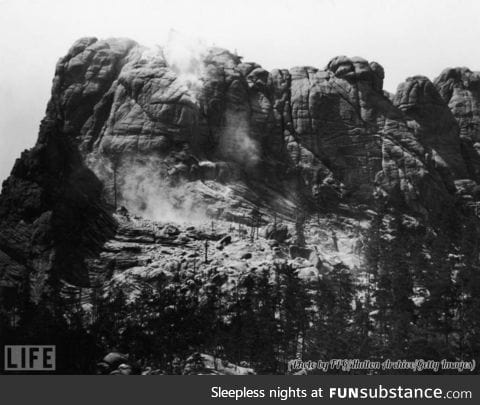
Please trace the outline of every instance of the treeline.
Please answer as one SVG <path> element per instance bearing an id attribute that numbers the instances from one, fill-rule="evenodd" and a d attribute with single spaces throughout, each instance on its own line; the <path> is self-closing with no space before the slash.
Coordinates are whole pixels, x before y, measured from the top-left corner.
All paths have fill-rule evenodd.
<path id="1" fill-rule="evenodd" d="M 435 227 L 426 228 L 414 218 L 392 211 L 381 211 L 374 221 L 370 230 L 366 253 L 367 262 L 366 268 L 372 281 L 368 286 L 372 299 L 372 348 L 369 352 L 382 358 L 433 359 L 465 360 L 480 359 L 480 284 L 479 241 L 480 231 L 478 218 L 469 212 L 458 208 L 444 211 L 441 217 L 435 219 Z"/>
<path id="2" fill-rule="evenodd" d="M 349 356 L 357 338 L 357 330 L 352 321 L 356 313 L 352 307 L 355 291 L 352 276 L 345 268 L 338 268 L 312 283 L 300 279 L 295 269 L 283 262 L 279 262 L 266 269 L 254 271 L 241 277 L 235 282 L 212 269 L 207 284 L 188 275 L 173 280 L 161 279 L 141 289 L 140 295 L 133 301 L 128 301 L 122 290 L 116 292 L 113 299 L 101 299 L 98 303 L 98 316 L 90 327 L 90 332 L 107 347 L 131 354 L 144 365 L 172 372 L 176 359 L 184 359 L 193 352 L 203 352 L 234 363 L 251 367 L 260 373 L 286 373 L 288 361 L 297 358 L 335 356 Z"/>
<path id="3" fill-rule="evenodd" d="M 323 271 L 317 279 L 302 280 L 293 267 L 284 262 L 274 262 L 269 267 L 252 271 L 237 278 L 230 278 L 213 267 L 204 278 L 192 271 L 179 272 L 173 279 L 164 277 L 140 286 L 136 300 L 129 299 L 120 288 L 106 297 L 97 293 L 92 300 L 92 308 L 87 314 L 79 304 L 60 298 L 32 305 L 25 294 L 12 319 L 12 313 L 3 312 L 0 320 L 4 342 L 17 344 L 34 342 L 58 345 L 60 352 L 57 356 L 65 372 L 94 372 L 95 362 L 112 349 L 129 354 L 140 368 L 150 367 L 176 373 L 175 363 L 195 352 L 203 352 L 239 365 L 247 365 L 260 373 L 286 373 L 288 359 L 329 360 L 335 358 L 382 360 L 424 359 L 429 360 L 480 360 L 480 296 L 479 231 L 476 216 L 467 221 L 465 215 L 446 212 L 433 229 L 426 228 L 413 218 L 391 210 L 380 210 L 366 236 L 365 253 L 365 267 L 355 274 L 340 265 L 329 271 Z"/>

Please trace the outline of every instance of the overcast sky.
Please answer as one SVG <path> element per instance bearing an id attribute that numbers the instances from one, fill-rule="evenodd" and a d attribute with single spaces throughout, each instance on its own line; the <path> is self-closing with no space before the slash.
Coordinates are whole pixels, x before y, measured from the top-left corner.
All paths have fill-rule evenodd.
<path id="1" fill-rule="evenodd" d="M 36 139 L 39 123 L 44 114 L 56 62 L 77 38 L 84 36 L 95 36 L 101 38 L 116 36 L 129 37 L 145 45 L 163 44 L 172 28 L 187 36 L 199 38 L 208 43 L 236 50 L 247 61 L 254 61 L 269 69 L 276 67 L 288 68 L 299 65 L 309 65 L 323 68 L 331 58 L 337 55 L 359 56 L 380 62 L 386 70 L 385 88 L 393 92 L 399 83 L 409 76 L 423 74 L 433 79 L 447 66 L 467 66 L 474 70 L 480 70 L 480 1 L 474 0 L 182 0 L 0 0 L 0 181 L 7 177 L 15 159 L 23 149 L 33 146 Z"/>

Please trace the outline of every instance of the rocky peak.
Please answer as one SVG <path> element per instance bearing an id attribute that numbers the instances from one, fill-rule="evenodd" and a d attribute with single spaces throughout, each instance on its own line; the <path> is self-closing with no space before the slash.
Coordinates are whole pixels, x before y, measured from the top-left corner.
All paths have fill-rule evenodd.
<path id="1" fill-rule="evenodd" d="M 35 147 L 23 153 L 3 187 L 0 199 L 0 250 L 6 264 L 1 273 L 3 285 L 13 285 L 26 273 L 45 279 L 56 269 L 69 267 L 69 281 L 79 284 L 89 282 L 85 262 L 114 230 L 117 222 L 110 216 L 114 206 L 125 205 L 133 214 L 158 217 L 171 211 L 184 214 L 194 209 L 219 218 L 239 218 L 238 210 L 261 206 L 267 216 L 281 213 L 291 219 L 303 212 L 321 212 L 361 204 L 371 208 L 381 201 L 429 220 L 456 202 L 460 194 L 473 195 L 480 173 L 480 159 L 476 142 L 480 141 L 479 76 L 465 68 L 445 70 L 434 83 L 421 76 L 409 77 L 391 98 L 383 93 L 384 68 L 379 64 L 356 57 L 340 56 L 332 59 L 324 71 L 313 67 L 267 70 L 224 49 L 214 48 L 194 57 L 185 65 L 173 63 L 161 49 L 150 50 L 128 39 L 109 39 L 83 38 L 75 43 L 57 65 L 50 102 Z"/>
<path id="2" fill-rule="evenodd" d="M 365 81 L 370 82 L 375 90 L 380 91 L 383 89 L 383 82 L 385 75 L 383 67 L 378 62 L 370 62 L 360 57 L 355 57 L 349 58 L 345 56 L 339 56 L 332 59 L 327 65 L 326 70 L 332 72 L 336 77 L 345 79 L 351 82 L 358 81 Z"/>
<path id="3" fill-rule="evenodd" d="M 399 86 L 393 100 L 394 105 L 404 112 L 418 140 L 426 149 L 427 159 L 432 159 L 435 166 L 444 172 L 445 176 L 452 175 L 456 178 L 464 178 L 468 176 L 464 159 L 461 152 L 458 123 L 432 82 L 424 76 L 416 76 L 409 78 Z"/>
<path id="4" fill-rule="evenodd" d="M 445 69 L 435 81 L 435 85 L 439 93 L 455 117 L 460 127 L 460 136 L 468 139 L 475 143 L 480 142 L 480 137 L 479 133 L 480 127 L 480 106 L 480 72 L 473 72 L 467 68 L 453 68 Z"/>

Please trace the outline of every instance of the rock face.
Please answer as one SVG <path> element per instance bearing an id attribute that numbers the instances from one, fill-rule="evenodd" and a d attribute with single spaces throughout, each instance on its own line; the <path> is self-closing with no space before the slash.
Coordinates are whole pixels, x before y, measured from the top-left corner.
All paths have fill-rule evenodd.
<path id="1" fill-rule="evenodd" d="M 146 214 L 161 199 L 170 198 L 168 207 L 157 212 L 160 217 L 179 204 L 191 211 L 204 204 L 204 213 L 246 221 L 238 207 L 261 206 L 266 214 L 280 212 L 292 218 L 295 210 L 323 211 L 344 204 L 373 204 L 379 200 L 401 207 L 428 220 L 455 203 L 459 194 L 475 199 L 480 172 L 480 75 L 463 68 L 445 70 L 433 83 L 421 75 L 410 78 L 400 85 L 395 96 L 383 91 L 384 70 L 380 64 L 359 58 L 336 57 L 322 70 L 312 67 L 297 67 L 267 71 L 257 64 L 242 62 L 241 58 L 223 49 L 212 48 L 201 57 L 194 75 L 169 63 L 162 52 L 147 49 L 130 40 L 85 38 L 78 41 L 58 63 L 46 116 L 42 123 L 37 144 L 18 159 L 8 180 L 4 182 L 0 199 L 0 285 L 5 291 L 28 279 L 38 301 L 53 279 L 88 286 L 91 280 L 86 264 L 115 232 L 118 223 L 111 215 L 113 206 L 123 204 L 138 214 Z M 169 195 L 171 188 L 182 190 L 179 195 Z M 182 187 L 194 193 L 187 201 L 187 194 Z"/>
<path id="2" fill-rule="evenodd" d="M 478 154 L 480 150 L 480 89 L 480 73 L 471 71 L 467 68 L 451 68 L 443 71 L 435 81 L 435 85 L 445 104 L 447 104 L 458 124 L 462 150 L 465 156 L 469 156 L 466 160 L 467 167 L 471 176 L 477 180 L 480 172 L 480 163 Z"/>
<path id="3" fill-rule="evenodd" d="M 102 184 L 90 169 L 86 167 L 71 137 L 63 132 L 56 117 L 57 111 L 53 103 L 50 103 L 46 117 L 41 125 L 39 139 L 35 147 L 28 151 L 23 152 L 21 157 L 16 161 L 10 177 L 4 182 L 0 205 L 0 268 L 0 300 L 4 296 L 1 292 L 25 282 L 29 283 L 34 301 L 38 302 L 47 288 L 47 282 L 62 279 L 78 285 L 89 285 L 88 275 L 83 258 L 94 253 L 114 231 L 115 224 L 102 198 Z"/>

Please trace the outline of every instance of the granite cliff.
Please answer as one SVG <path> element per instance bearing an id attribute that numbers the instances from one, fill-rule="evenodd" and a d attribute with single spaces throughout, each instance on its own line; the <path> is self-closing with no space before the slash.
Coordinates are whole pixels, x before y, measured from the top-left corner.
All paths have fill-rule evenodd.
<path id="1" fill-rule="evenodd" d="M 226 50 L 212 47 L 182 66 L 168 60 L 161 48 L 152 51 L 130 40 L 82 38 L 57 63 L 51 96 L 36 145 L 19 156 L 0 196 L 0 302 L 10 306 L 25 283 L 34 302 L 58 288 L 87 290 L 81 294 L 87 305 L 93 287 L 106 289 L 114 283 L 127 284 L 129 293 L 138 288 L 138 277 L 150 280 L 161 273 L 175 279 L 176 271 L 204 286 L 219 276 L 224 289 L 247 273 L 280 259 L 288 260 L 306 280 L 342 267 L 359 272 L 365 262 L 366 233 L 380 209 L 400 212 L 428 251 L 428 236 L 441 229 L 442 218 L 451 211 L 462 213 L 459 221 L 473 221 L 470 208 L 480 197 L 480 74 L 465 68 L 446 69 L 433 82 L 422 76 L 409 77 L 393 95 L 383 90 L 384 68 L 378 63 L 357 57 L 335 56 L 324 69 L 304 67 L 268 71 Z M 181 273 L 182 263 L 192 265 L 202 275 Z M 205 245 L 210 242 L 210 257 L 200 261 Z"/>

